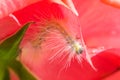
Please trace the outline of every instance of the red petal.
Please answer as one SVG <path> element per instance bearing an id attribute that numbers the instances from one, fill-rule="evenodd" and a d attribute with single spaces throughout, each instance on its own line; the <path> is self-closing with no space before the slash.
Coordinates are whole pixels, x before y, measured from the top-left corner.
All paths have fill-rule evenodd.
<path id="1" fill-rule="evenodd" d="M 51 19 L 52 17 L 55 18 L 59 18 L 57 19 L 61 18 L 59 19 L 63 18 L 63 15 L 61 9 L 60 10 L 59 6 L 54 5 L 54 4 L 47 1 L 40 1 L 40 2 L 33 4 L 25 8 L 14 13 L 14 14 L 20 22 L 22 24 L 23 24 L 30 21 L 40 21 L 44 19 Z"/>
<path id="2" fill-rule="evenodd" d="M 97 47 L 114 48 L 120 48 L 119 39 L 120 41 L 120 27 L 119 29 L 120 21 L 119 23 L 120 19 L 120 10 L 116 8 L 112 7 L 109 6 L 102 3 L 101 1 L 97 0 L 91 0 L 93 1 L 85 0 L 83 1 L 79 0 L 75 0 L 74 3 L 80 15 L 79 17 L 80 19 L 80 23 L 82 28 L 83 34 L 86 44 L 87 45 L 90 47 Z"/>
<path id="3" fill-rule="evenodd" d="M 69 66 L 66 70 L 62 70 L 61 72 L 62 64 L 58 64 L 58 63 L 56 60 L 54 63 L 50 63 L 48 60 L 47 56 L 45 57 L 42 53 L 41 57 L 39 53 L 37 54 L 32 54 L 32 56 L 29 52 L 29 54 L 23 54 L 25 59 L 24 60 L 25 64 L 35 73 L 42 79 L 47 80 L 100 80 L 109 75 L 110 75 L 120 67 L 120 53 L 119 55 L 120 49 L 109 49 L 111 50 L 107 50 L 100 53 L 92 58 L 93 63 L 97 69 L 97 71 L 94 71 L 86 61 L 83 61 L 83 64 L 82 62 L 80 66 L 79 62 L 78 64 L 76 60 L 72 62 L 70 68 Z"/>
<path id="4" fill-rule="evenodd" d="M 6 16 L 13 12 L 22 8 L 33 3 L 37 2 L 39 0 L 33 0 L 35 1 L 31 0 L 3 0 L 0 4 L 0 19 L 1 19 Z"/>
<path id="5" fill-rule="evenodd" d="M 10 17 L 6 17 L 0 20 L 0 41 L 6 38 L 14 33 L 20 28 L 17 23 L 13 20 L 14 19 Z"/>
<path id="6" fill-rule="evenodd" d="M 93 59 L 97 59 L 97 60 L 93 60 L 94 62 L 98 62 L 96 61 L 100 58 L 102 58 L 100 59 L 109 63 L 111 63 L 111 66 L 108 66 L 108 68 L 112 66 L 113 65 L 114 65 L 118 66 L 116 67 L 116 71 L 115 71 L 110 74 L 105 75 L 107 76 L 103 76 L 106 78 L 102 80 L 119 80 L 120 78 L 119 74 L 120 76 L 120 69 L 119 71 L 120 65 L 120 49 L 110 49 L 105 51 L 104 51 L 100 53 L 94 57 L 93 58 Z M 101 67 L 102 67 L 102 66 L 101 65 Z M 114 68 L 115 68 L 115 67 L 114 66 Z"/>

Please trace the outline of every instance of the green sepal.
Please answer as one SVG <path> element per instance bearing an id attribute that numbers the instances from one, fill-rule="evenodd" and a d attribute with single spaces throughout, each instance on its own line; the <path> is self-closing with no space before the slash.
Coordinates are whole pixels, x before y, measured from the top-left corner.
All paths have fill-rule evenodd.
<path id="1" fill-rule="evenodd" d="M 0 64 L 0 80 L 10 80 L 9 72 L 7 67 L 3 64 Z"/>
<path id="2" fill-rule="evenodd" d="M 23 37 L 25 32 L 30 24 L 31 23 L 28 23 L 22 27 L 17 33 L 10 37 L 0 44 L 0 61 L 7 61 L 7 62 L 11 60 L 16 58 L 18 54 L 19 46 L 20 43 Z"/>
<path id="3" fill-rule="evenodd" d="M 10 68 L 12 68 L 13 71 L 19 76 L 20 80 L 37 80 L 24 66 L 20 61 L 15 60 L 13 61 L 9 64 Z"/>
<path id="4" fill-rule="evenodd" d="M 34 79 L 36 78 L 28 71 L 27 70 L 21 63 L 21 62 L 16 60 L 16 58 L 19 54 L 20 48 L 19 50 L 19 46 L 24 35 L 27 29 L 31 23 L 28 23 L 24 25 L 20 30 L 10 37 L 3 41 L 0 45 L 0 80 L 10 80 L 9 74 L 9 70 L 8 69 L 10 68 L 19 76 L 20 80 L 36 80 L 38 79 Z"/>

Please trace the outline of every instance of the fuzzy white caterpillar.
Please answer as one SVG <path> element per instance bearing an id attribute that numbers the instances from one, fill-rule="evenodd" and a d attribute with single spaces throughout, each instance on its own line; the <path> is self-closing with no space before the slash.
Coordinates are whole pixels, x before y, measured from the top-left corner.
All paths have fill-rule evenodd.
<path id="1" fill-rule="evenodd" d="M 78 64 L 79 62 L 82 66 L 82 59 L 84 58 L 82 54 L 83 53 L 85 53 L 86 58 L 85 56 L 85 58 L 94 70 L 96 70 L 96 69 L 92 63 L 92 62 L 88 53 L 87 50 L 86 46 L 83 39 L 82 32 L 81 30 L 80 35 L 80 40 L 79 42 L 76 38 L 76 36 L 71 36 L 71 34 L 62 26 L 60 24 L 53 21 L 54 22 L 49 21 L 51 22 L 46 22 L 46 24 L 40 24 L 41 29 L 40 30 L 38 37 L 39 35 L 39 37 L 32 42 L 35 48 L 36 47 L 40 47 L 40 49 L 47 50 L 48 50 L 48 52 L 52 54 L 50 58 L 49 59 L 50 63 L 51 63 L 58 60 L 59 61 L 58 63 L 65 62 L 65 64 L 63 66 L 62 71 L 65 67 L 66 69 L 69 65 L 70 67 L 71 60 L 75 58 L 76 59 L 78 60 Z M 61 59 L 59 60 L 57 59 Z"/>

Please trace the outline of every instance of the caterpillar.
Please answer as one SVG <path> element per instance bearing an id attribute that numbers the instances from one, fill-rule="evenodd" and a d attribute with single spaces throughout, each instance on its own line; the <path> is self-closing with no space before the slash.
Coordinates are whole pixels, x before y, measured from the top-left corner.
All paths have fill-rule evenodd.
<path id="1" fill-rule="evenodd" d="M 81 63 L 83 58 L 82 53 L 86 53 L 85 52 L 88 54 L 86 51 L 85 43 L 84 45 L 82 41 L 83 40 L 79 41 L 77 40 L 76 36 L 71 35 L 67 26 L 61 25 L 59 22 L 55 21 L 44 21 L 44 23 L 38 23 L 39 29 L 39 31 L 36 38 L 31 41 L 32 44 L 34 48 L 39 48 L 39 49 L 44 51 L 46 50 L 49 54 L 50 52 L 52 56 L 48 59 L 51 62 L 49 63 L 56 61 L 56 60 L 60 61 L 58 63 L 65 61 L 64 67 L 62 68 L 66 68 L 70 66 L 71 60 L 75 58 L 76 60 L 77 58 L 78 63 L 82 64 Z M 92 68 L 96 69 L 95 68 L 92 63 L 88 55 L 85 56 L 88 58 L 88 61 L 92 67 Z M 60 58 L 60 60 L 57 59 Z"/>
<path id="2" fill-rule="evenodd" d="M 39 46 L 44 42 L 47 35 L 47 34 L 52 33 L 52 30 L 57 31 L 58 31 L 65 40 L 67 45 L 68 43 L 70 47 L 71 45 L 71 48 L 77 53 L 75 54 L 80 54 L 84 51 L 83 50 L 82 44 L 81 44 L 74 39 L 73 39 L 72 35 L 71 37 L 69 33 L 68 35 L 68 33 L 59 23 L 53 22 L 45 22 L 48 24 L 42 24 L 44 25 L 41 24 L 40 26 L 43 26 L 41 30 L 40 31 L 39 37 L 38 40 L 35 40 L 33 41 L 38 43 L 34 43 L 34 46 Z"/>
<path id="3" fill-rule="evenodd" d="M 78 59 L 78 62 L 82 63 L 81 62 L 82 58 L 81 57 L 82 55 L 81 54 L 83 53 L 84 49 L 83 44 L 82 46 L 81 42 L 77 41 L 77 40 L 74 36 L 70 36 L 72 35 L 66 30 L 68 28 L 66 28 L 62 25 L 61 25 L 57 22 L 53 21 L 49 21 L 44 23 L 43 24 L 39 23 L 38 24 L 40 28 L 40 31 L 38 35 L 38 38 L 32 41 L 33 46 L 35 47 L 39 47 L 40 49 L 44 49 L 44 51 L 46 47 L 48 51 L 49 48 L 49 51 L 53 51 L 50 53 L 55 53 L 49 58 L 50 62 L 52 62 L 56 59 L 62 57 L 64 58 L 62 59 L 61 60 L 61 61 L 67 57 L 68 57 L 67 60 L 66 64 L 71 62 L 71 59 L 75 58 L 74 57 Z M 67 67 L 66 65 L 65 67 Z"/>

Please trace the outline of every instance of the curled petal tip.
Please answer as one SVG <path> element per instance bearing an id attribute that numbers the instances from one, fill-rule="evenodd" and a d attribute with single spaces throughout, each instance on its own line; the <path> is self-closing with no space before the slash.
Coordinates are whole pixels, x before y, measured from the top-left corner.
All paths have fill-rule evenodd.
<path id="1" fill-rule="evenodd" d="M 18 25 L 18 26 L 22 26 L 21 25 L 19 21 L 13 14 L 9 14 L 9 17 L 11 17 L 15 20 Z"/>
<path id="2" fill-rule="evenodd" d="M 72 1 L 73 0 L 51 0 L 51 1 L 64 6 L 69 9 L 77 16 L 79 16 L 79 15 Z"/>
<path id="3" fill-rule="evenodd" d="M 120 8 L 120 0 L 101 0 L 102 2 L 112 6 L 115 7 Z"/>

